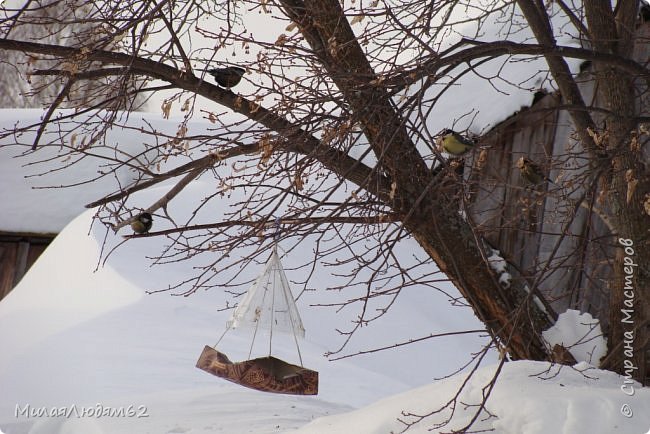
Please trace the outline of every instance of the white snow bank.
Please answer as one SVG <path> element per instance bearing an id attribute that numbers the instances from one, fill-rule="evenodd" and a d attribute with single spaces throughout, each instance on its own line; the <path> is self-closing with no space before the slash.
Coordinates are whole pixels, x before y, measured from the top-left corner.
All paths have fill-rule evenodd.
<path id="1" fill-rule="evenodd" d="M 66 227 L 9 296 L 0 302 L 0 428 L 8 434 L 42 434 L 226 432 L 262 434 L 296 428 L 320 416 L 351 409 L 428 382 L 433 377 L 447 375 L 485 343 L 485 337 L 469 336 L 429 340 L 397 349 L 331 362 L 322 355 L 337 348 L 343 338 L 336 329 L 348 327 L 357 316 L 357 310 L 316 307 L 352 295 L 323 290 L 331 277 L 329 268 L 317 269 L 318 290 L 305 292 L 297 304 L 307 332 L 300 349 L 306 366 L 320 372 L 319 396 L 312 398 L 285 397 L 242 389 L 194 367 L 204 344 L 213 345 L 224 330 L 230 311 L 219 311 L 226 301 L 238 301 L 218 287 L 186 297 L 172 297 L 167 293 L 145 296 L 145 290 L 162 288 L 193 275 L 201 258 L 152 267 L 150 257 L 158 255 L 166 241 L 160 237 L 129 240 L 110 255 L 106 266 L 93 273 L 105 230 L 97 225 L 89 232 L 93 211 L 89 210 Z M 430 333 L 481 328 L 469 310 L 448 307 L 447 296 L 427 288 L 406 288 L 382 321 L 362 328 L 350 344 L 349 352 L 387 345 Z M 15 417 L 16 406 L 25 407 L 95 406 L 98 402 L 105 406 L 146 405 L 151 417 L 134 420 L 109 418 L 74 420 L 45 417 L 35 418 Z M 214 191 L 214 183 L 200 181 L 193 183 L 171 203 L 167 211 L 180 222 L 192 211 L 189 206 Z M 246 357 L 250 340 L 230 332 L 219 346 L 235 361 Z M 313 245 L 306 241 L 281 259 L 290 280 L 300 280 L 293 263 L 308 258 Z M 163 186 L 143 191 L 129 199 L 133 206 L 144 206 L 157 200 L 170 186 Z M 210 220 L 223 215 L 224 199 L 202 207 Z M 295 357 L 295 346 L 276 347 L 274 335 L 274 355 Z M 123 241 L 122 234 L 131 232 L 126 228 L 116 235 L 109 232 L 107 250 Z M 156 215 L 153 227 L 161 230 L 170 224 Z M 243 271 L 252 277 L 261 270 L 261 265 Z M 411 253 L 413 245 L 397 246 Z"/>
<path id="2" fill-rule="evenodd" d="M 238 433 L 259 434 L 279 433 L 295 429 L 318 417 L 351 410 L 349 406 L 324 402 L 318 399 L 281 395 L 264 395 L 223 382 L 214 386 L 156 394 L 124 397 L 119 400 L 86 406 L 77 405 L 74 409 L 77 413 L 99 411 L 104 412 L 125 410 L 122 417 L 41 417 L 30 427 L 25 422 L 25 417 L 21 416 L 12 424 L 2 425 L 8 434 L 145 434 Z M 70 406 L 61 410 L 70 410 Z"/>
<path id="3" fill-rule="evenodd" d="M 607 344 L 602 332 L 599 321 L 595 319 L 588 313 L 581 313 L 575 310 L 569 310 L 559 315 L 557 322 L 550 328 L 542 333 L 544 339 L 548 342 L 549 348 L 553 348 L 556 344 L 561 345 L 568 349 L 578 363 L 582 361 L 598 366 L 600 361 L 607 354 Z"/>
<path id="4" fill-rule="evenodd" d="M 647 408 L 650 401 L 650 388 L 641 388 L 637 382 L 635 396 L 628 396 L 621 391 L 622 377 L 610 372 L 593 369 L 581 372 L 570 367 L 539 362 L 510 362 L 505 364 L 486 406 L 488 413 L 484 411 L 472 428 L 471 432 L 493 432 L 497 434 L 645 434 L 650 424 L 650 413 Z M 409 413 L 425 415 L 443 407 L 454 395 L 465 379 L 465 373 L 448 379 L 379 401 L 362 409 L 343 414 L 318 419 L 293 433 L 298 434 L 382 434 L 402 432 L 405 426 L 400 420 L 408 422 L 416 420 L 404 414 Z M 428 417 L 407 431 L 408 434 L 445 433 L 460 429 L 467 425 L 474 415 L 483 395 L 483 389 L 491 380 L 495 371 L 495 366 L 481 368 L 470 380 L 460 395 L 454 412 L 449 408 Z M 627 404 L 633 411 L 632 417 L 625 417 L 621 410 Z M 442 425 L 450 417 L 449 425 L 428 431 L 433 427 Z"/>
<path id="5" fill-rule="evenodd" d="M 49 246 L 19 283 L 0 303 L 0 343 L 3 355 L 0 359 L 0 377 L 12 358 L 46 338 L 90 319 L 135 302 L 142 296 L 142 291 L 115 272 L 110 266 L 101 268 L 95 272 L 99 258 L 99 247 L 96 241 L 88 235 L 91 210 L 73 221 Z"/>

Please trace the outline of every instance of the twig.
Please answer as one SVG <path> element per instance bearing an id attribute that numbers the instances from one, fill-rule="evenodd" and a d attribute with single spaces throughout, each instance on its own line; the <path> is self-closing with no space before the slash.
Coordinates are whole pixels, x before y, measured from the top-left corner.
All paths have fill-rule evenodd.
<path id="1" fill-rule="evenodd" d="M 384 224 L 399 221 L 397 214 L 384 214 L 382 215 L 363 217 L 345 217 L 341 216 L 321 217 L 297 218 L 286 218 L 278 220 L 280 224 L 301 225 L 314 224 L 314 225 L 335 223 L 350 224 Z M 257 221 L 249 220 L 230 220 L 221 222 L 188 226 L 140 234 L 126 235 L 123 237 L 128 239 L 135 238 L 140 238 L 180 233 L 188 231 L 211 229 L 239 226 L 270 228 L 276 226 L 276 221 L 267 221 L 261 220 Z M 128 219 L 127 222 L 129 223 L 135 219 Z M 118 228 L 126 225 L 121 223 Z"/>

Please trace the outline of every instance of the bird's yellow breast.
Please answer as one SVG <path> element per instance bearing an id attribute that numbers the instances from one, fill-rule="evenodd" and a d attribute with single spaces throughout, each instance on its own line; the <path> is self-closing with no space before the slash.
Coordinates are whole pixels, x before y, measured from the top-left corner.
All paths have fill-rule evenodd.
<path id="1" fill-rule="evenodd" d="M 461 154 L 469 150 L 471 146 L 461 142 L 452 135 L 450 135 L 443 138 L 442 144 L 445 151 L 452 154 Z"/>

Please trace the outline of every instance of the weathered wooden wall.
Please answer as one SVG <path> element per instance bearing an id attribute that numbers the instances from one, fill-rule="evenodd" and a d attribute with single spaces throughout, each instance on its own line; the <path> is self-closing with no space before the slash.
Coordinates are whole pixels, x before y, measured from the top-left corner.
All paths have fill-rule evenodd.
<path id="1" fill-rule="evenodd" d="M 608 325 L 609 290 L 606 283 L 612 275 L 615 243 L 607 224 L 601 217 L 607 204 L 598 200 L 599 186 L 588 183 L 585 176 L 588 162 L 579 142 L 570 137 L 573 127 L 568 112 L 556 109 L 560 104 L 557 94 L 550 94 L 502 122 L 482 138 L 483 162 L 479 164 L 479 152 L 473 153 L 466 161 L 465 178 L 469 185 L 471 217 L 484 237 L 546 295 L 558 313 L 570 308 L 592 313 L 606 329 Z M 514 163 L 522 156 L 529 157 L 544 167 L 553 182 L 534 188 L 527 187 Z M 639 28 L 639 42 L 635 49 L 635 58 L 645 64 L 650 58 L 650 22 Z M 594 96 L 594 83 L 588 67 L 579 76 L 579 84 L 586 102 L 598 106 L 599 102 Z M 638 102 L 642 112 L 647 113 L 650 102 L 647 85 L 640 80 Z M 586 194 L 587 199 L 582 206 L 576 206 Z"/>
<path id="2" fill-rule="evenodd" d="M 559 104 L 555 95 L 547 95 L 532 107 L 522 111 L 493 130 L 480 145 L 485 150 L 482 168 L 476 166 L 476 156 L 468 161 L 473 167 L 467 179 L 471 180 L 472 193 L 470 197 L 472 217 L 478 229 L 493 247 L 497 248 L 508 261 L 517 265 L 521 272 L 545 294 L 559 313 L 571 308 L 591 312 L 607 324 L 607 292 L 603 281 L 610 274 L 613 257 L 611 238 L 607 238 L 608 228 L 593 209 L 577 205 L 586 188 L 582 182 L 586 161 L 582 156 L 583 152 L 570 137 L 571 124 L 566 113 L 552 109 Z M 552 182 L 531 188 L 521 177 L 515 163 L 523 155 L 543 166 Z"/>
<path id="3" fill-rule="evenodd" d="M 20 280 L 35 261 L 46 248 L 52 240 L 54 236 L 27 235 L 0 233 L 0 300 L 6 296 Z"/>

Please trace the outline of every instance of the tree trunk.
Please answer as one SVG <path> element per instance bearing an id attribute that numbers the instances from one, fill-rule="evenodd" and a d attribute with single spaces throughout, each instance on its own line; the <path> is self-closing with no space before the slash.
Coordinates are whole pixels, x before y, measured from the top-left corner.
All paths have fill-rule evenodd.
<path id="1" fill-rule="evenodd" d="M 614 274 L 611 278 L 609 348 L 606 367 L 627 374 L 648 385 L 649 357 L 648 337 L 650 306 L 650 250 L 646 246 L 649 217 L 643 210 L 643 202 L 650 185 L 640 149 L 629 142 L 636 125 L 636 103 L 632 76 L 596 60 L 594 67 L 596 78 L 597 99 L 608 110 L 602 130 L 598 128 L 587 110 L 569 110 L 582 144 L 591 156 L 593 169 L 605 168 L 609 211 L 615 236 L 624 244 L 634 244 L 626 251 L 620 251 L 614 263 Z M 619 1 L 617 17 L 612 10 L 610 2 L 594 0 L 584 2 L 586 19 L 589 26 L 590 43 L 597 52 L 617 55 L 629 59 L 633 46 L 634 25 L 638 8 L 638 1 Z M 548 64 L 566 103 L 576 107 L 585 107 L 576 84 L 565 62 L 559 56 L 547 55 Z M 537 8 L 539 3 L 526 0 L 517 0 L 538 41 L 543 45 L 553 46 L 555 42 L 547 15 Z M 591 136 L 595 131 L 607 138 L 598 145 Z M 630 191 L 630 182 L 637 186 Z M 637 265 L 629 266 L 630 261 Z"/>

